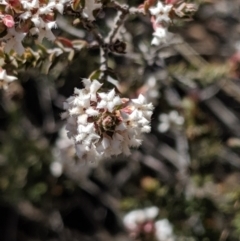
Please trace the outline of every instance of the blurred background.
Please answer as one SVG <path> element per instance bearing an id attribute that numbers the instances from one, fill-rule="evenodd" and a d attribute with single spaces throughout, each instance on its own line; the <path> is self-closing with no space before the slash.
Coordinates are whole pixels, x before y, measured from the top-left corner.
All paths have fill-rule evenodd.
<path id="1" fill-rule="evenodd" d="M 71 19 L 57 18 L 59 28 L 55 30 L 55 34 L 73 40 L 74 49 L 66 47 L 60 39 L 54 45 L 46 41 L 44 46 L 33 46 L 33 50 L 27 49 L 24 61 L 16 57 L 4 55 L 1 49 L 1 57 L 5 58 L 5 69 L 18 68 L 19 81 L 11 83 L 7 92 L 0 91 L 0 241 L 131 241 L 180 241 L 235 241 L 240 240 L 240 35 L 240 0 L 198 0 L 199 8 L 192 21 L 176 21 L 170 28 L 169 42 L 159 47 L 150 47 L 153 29 L 147 16 L 130 16 L 119 32 L 118 38 L 127 44 L 126 54 L 109 54 L 109 74 L 111 81 L 119 81 L 119 88 L 123 96 L 134 98 L 141 92 L 155 107 L 152 122 L 152 131 L 143 137 L 142 147 L 133 151 L 130 157 L 120 156 L 113 159 L 84 165 L 76 158 L 72 142 L 65 136 L 64 123 L 60 117 L 63 101 L 73 93 L 74 87 L 82 88 L 81 78 L 97 77 L 99 65 L 99 50 L 94 44 L 94 37 L 77 26 L 71 27 Z M 105 37 L 111 28 L 116 12 L 110 9 L 104 9 L 98 16 L 97 23 Z M 141 5 L 142 1 L 132 0 L 129 4 L 133 6 Z M 24 46 L 32 46 L 31 40 Z"/>

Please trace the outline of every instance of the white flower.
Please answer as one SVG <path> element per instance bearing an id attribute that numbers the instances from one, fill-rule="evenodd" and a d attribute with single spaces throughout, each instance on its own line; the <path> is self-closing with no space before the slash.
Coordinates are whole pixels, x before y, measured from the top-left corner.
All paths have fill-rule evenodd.
<path id="1" fill-rule="evenodd" d="M 12 50 L 16 51 L 19 55 L 22 55 L 24 51 L 24 48 L 22 44 L 22 40 L 23 40 L 26 34 L 22 32 L 17 32 L 15 29 L 15 27 L 11 27 L 13 28 L 8 28 L 7 31 L 9 33 L 2 38 L 0 40 L 5 40 L 6 42 L 5 47 L 4 45 L 4 50 L 7 54 L 8 53 Z"/>
<path id="2" fill-rule="evenodd" d="M 97 92 L 101 87 L 103 85 L 96 80 L 92 80 L 94 81 L 92 82 L 88 79 L 83 79 L 83 84 L 84 82 L 85 88 L 88 92 L 89 90 L 90 96 L 90 100 L 95 101 L 97 100 L 96 95 Z"/>
<path id="3" fill-rule="evenodd" d="M 32 35 L 38 35 L 38 40 L 36 40 L 40 43 L 42 42 L 43 38 L 47 38 L 48 40 L 53 41 L 55 40 L 55 37 L 52 32 L 51 29 L 56 27 L 56 22 L 54 21 L 45 23 L 41 17 L 40 19 L 37 15 L 30 20 L 34 23 L 35 27 L 33 27 L 30 31 Z"/>
<path id="4" fill-rule="evenodd" d="M 75 88 L 74 91 L 74 95 L 75 93 L 76 97 L 72 99 L 74 105 L 78 106 L 78 108 L 86 108 L 90 107 L 90 94 L 84 89 L 79 89 Z M 69 101 L 71 100 L 70 98 Z"/>
<path id="5" fill-rule="evenodd" d="M 52 163 L 51 162 L 50 169 L 50 170 L 53 175 L 53 176 L 57 177 L 61 176 L 63 171 L 63 167 L 62 163 L 56 161 Z"/>
<path id="6" fill-rule="evenodd" d="M 157 206 L 151 206 L 153 207 L 146 208 L 144 209 L 146 218 L 148 220 L 154 220 L 157 216 L 159 212 L 159 208 L 155 207 Z"/>
<path id="7" fill-rule="evenodd" d="M 35 8 L 37 9 L 39 6 L 39 1 L 37 0 L 27 1 L 29 0 L 21 0 L 21 3 L 24 9 L 29 10 L 31 10 Z"/>
<path id="8" fill-rule="evenodd" d="M 67 119 L 67 123 L 66 128 L 68 132 L 68 137 L 72 139 L 75 143 L 77 156 L 84 161 L 91 161 L 98 160 L 102 158 L 106 158 L 123 153 L 129 156 L 131 147 L 138 147 L 141 143 L 141 133 L 150 131 L 150 119 L 153 107 L 152 104 L 147 104 L 144 96 L 140 95 L 139 98 L 129 101 L 120 98 L 113 89 L 107 93 L 100 92 L 101 83 L 96 80 L 92 81 L 85 79 L 84 80 L 85 89 L 79 89 L 75 88 L 74 93 L 75 95 L 67 99 L 64 105 L 65 113 L 63 113 L 62 117 Z"/>
<path id="9" fill-rule="evenodd" d="M 32 16 L 32 13 L 29 11 L 25 11 L 27 12 L 24 12 L 18 17 L 22 20 L 26 20 Z"/>
<path id="10" fill-rule="evenodd" d="M 46 15 L 52 12 L 53 8 L 57 5 L 56 4 L 55 2 L 49 2 L 48 4 L 40 7 L 38 11 L 39 14 L 42 15 Z"/>
<path id="11" fill-rule="evenodd" d="M 88 0 L 86 1 L 85 2 L 85 6 L 83 10 L 83 14 L 91 21 L 95 20 L 95 17 L 93 15 L 93 11 L 96 9 L 98 9 L 102 7 L 102 4 L 100 3 L 95 3 L 95 0 Z"/>
<path id="12" fill-rule="evenodd" d="M 6 90 L 7 88 L 8 90 L 8 84 L 13 81 L 17 79 L 15 76 L 11 76 L 6 74 L 6 70 L 2 69 L 0 71 L 0 88 L 2 88 Z"/>
<path id="13" fill-rule="evenodd" d="M 144 97 L 141 93 L 137 99 L 132 99 L 131 101 L 135 104 L 135 108 L 138 110 L 140 110 L 142 112 L 144 117 L 148 119 L 151 117 L 152 113 L 153 107 L 152 103 L 147 103 L 147 101 L 145 97 Z M 142 120 L 144 119 L 143 117 Z"/>
<path id="14" fill-rule="evenodd" d="M 155 224 L 156 233 L 155 234 L 158 241 L 174 241 L 175 239 L 173 233 L 173 228 L 168 219 L 161 219 L 163 220 L 158 220 Z"/>
<path id="15" fill-rule="evenodd" d="M 151 234 L 155 236 L 157 241 L 174 241 L 175 239 L 173 232 L 173 228 L 169 221 L 167 219 L 163 219 L 156 221 L 155 220 L 159 213 L 159 208 L 152 206 L 152 207 L 141 209 L 134 210 L 126 214 L 123 219 L 123 223 L 124 225 L 131 235 L 131 236 L 136 238 L 137 240 L 139 234 L 142 235 L 142 233 L 147 233 L 151 232 Z"/>
<path id="16" fill-rule="evenodd" d="M 160 96 L 161 95 L 159 90 L 160 88 L 160 81 L 157 81 L 156 77 L 154 75 L 150 75 L 143 87 L 142 88 L 145 94 L 146 98 L 147 101 L 150 102 L 157 103 L 158 100 Z"/>
<path id="17" fill-rule="evenodd" d="M 56 5 L 54 6 L 59 12 L 59 13 L 63 14 L 64 6 L 65 4 L 69 2 L 69 0 L 50 0 L 50 2 L 52 2 Z"/>
<path id="18" fill-rule="evenodd" d="M 115 91 L 113 88 L 108 94 L 104 93 L 99 93 L 99 95 L 101 99 L 102 100 L 98 103 L 97 108 L 98 109 L 102 109 L 106 108 L 109 112 L 112 112 L 115 106 L 122 104 L 121 100 L 119 96 L 115 96 Z"/>
<path id="19" fill-rule="evenodd" d="M 133 231 L 136 229 L 137 229 L 138 225 L 140 225 L 148 221 L 153 221 L 157 216 L 159 212 L 159 208 L 152 206 L 152 207 L 141 209 L 134 210 L 128 213 L 124 216 L 123 221 L 124 225 L 128 230 Z"/>
<path id="20" fill-rule="evenodd" d="M 159 26 L 159 28 L 158 26 L 153 34 L 154 37 L 153 38 L 151 44 L 153 45 L 157 45 L 155 46 L 162 44 L 162 43 L 166 43 L 168 35 L 168 31 L 167 28 L 165 28 L 161 26 Z"/>
<path id="21" fill-rule="evenodd" d="M 169 22 L 172 20 L 169 17 L 169 12 L 171 11 L 172 7 L 173 6 L 169 4 L 167 5 L 162 5 L 164 4 L 160 1 L 159 0 L 156 7 L 152 7 L 149 9 L 150 13 L 156 17 L 156 20 L 155 20 L 157 24 L 164 22 Z"/>
<path id="22" fill-rule="evenodd" d="M 166 114 L 164 113 L 159 116 L 159 121 L 161 122 L 158 126 L 158 130 L 163 133 L 167 131 L 172 127 L 177 128 L 181 127 L 184 123 L 184 118 L 182 116 L 181 117 L 177 111 L 172 111 L 168 114 Z"/>

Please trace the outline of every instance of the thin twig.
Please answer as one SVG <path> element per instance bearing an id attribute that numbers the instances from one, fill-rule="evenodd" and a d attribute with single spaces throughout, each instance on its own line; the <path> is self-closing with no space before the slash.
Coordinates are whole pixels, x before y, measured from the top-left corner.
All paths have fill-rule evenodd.
<path id="1" fill-rule="evenodd" d="M 107 46 L 102 46 L 100 49 L 100 69 L 101 73 L 99 77 L 99 80 L 102 81 L 107 77 L 108 63 L 107 64 L 108 60 L 108 50 Z"/>
<path id="2" fill-rule="evenodd" d="M 128 8 L 130 7 L 126 5 L 122 5 L 115 1 L 113 1 L 109 3 L 108 6 L 109 7 L 111 7 L 117 9 L 117 10 L 127 14 L 127 13 L 132 14 L 144 14 L 144 10 L 140 8 L 136 8 L 134 7 Z"/>
<path id="3" fill-rule="evenodd" d="M 115 25 L 109 33 L 109 34 L 106 41 L 107 42 L 110 44 L 114 43 L 113 42 L 114 37 L 115 37 L 119 29 L 122 25 L 124 22 L 124 20 L 126 16 L 129 13 L 125 12 L 118 12 L 118 13 L 115 20 Z"/>
<path id="4" fill-rule="evenodd" d="M 99 79 L 100 81 L 104 79 L 106 77 L 108 66 L 108 45 L 107 45 L 105 40 L 101 33 L 99 31 L 94 23 L 85 18 L 80 19 L 82 20 L 83 25 L 85 28 L 90 30 L 96 39 L 99 45 L 100 49 L 100 69 L 101 73 Z"/>

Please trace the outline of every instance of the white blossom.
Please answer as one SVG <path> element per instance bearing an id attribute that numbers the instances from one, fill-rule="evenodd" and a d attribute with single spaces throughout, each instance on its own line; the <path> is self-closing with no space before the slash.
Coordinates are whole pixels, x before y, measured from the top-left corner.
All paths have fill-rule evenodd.
<path id="1" fill-rule="evenodd" d="M 156 233 L 155 234 L 158 241 L 174 241 L 175 239 L 173 233 L 173 228 L 168 219 L 160 219 L 162 220 L 158 220 L 155 224 Z"/>
<path id="2" fill-rule="evenodd" d="M 8 53 L 12 50 L 15 50 L 19 55 L 23 54 L 24 50 L 24 48 L 22 44 L 22 40 L 23 40 L 26 34 L 22 32 L 17 32 L 15 28 L 16 27 L 12 27 L 7 29 L 7 35 L 0 39 L 1 40 L 7 41 L 6 42 L 4 49 L 5 52 Z"/>
<path id="3" fill-rule="evenodd" d="M 84 82 L 85 88 L 88 92 L 89 91 L 90 96 L 90 100 L 95 101 L 97 100 L 96 95 L 97 92 L 101 87 L 103 85 L 96 80 L 92 80 L 94 81 L 92 82 L 88 79 L 83 79 L 83 84 Z"/>
<path id="4" fill-rule="evenodd" d="M 51 174 L 52 172 L 53 176 L 58 177 L 62 175 L 63 171 L 63 167 L 62 163 L 61 163 L 57 161 L 56 161 L 52 163 L 51 162 L 50 168 Z"/>
<path id="5" fill-rule="evenodd" d="M 159 26 L 159 28 L 158 26 L 153 34 L 154 37 L 153 38 L 151 43 L 152 45 L 156 45 L 156 46 L 161 44 L 166 43 L 168 35 L 168 31 L 167 28 L 165 28 L 161 26 Z"/>
<path id="6" fill-rule="evenodd" d="M 175 241 L 175 237 L 173 233 L 173 228 L 172 224 L 167 220 L 169 219 L 161 219 L 156 221 L 156 219 L 159 213 L 159 208 L 155 206 L 153 206 L 148 208 L 133 210 L 126 214 L 123 218 L 123 223 L 126 228 L 131 236 L 137 240 L 138 240 L 139 236 L 142 236 L 143 234 L 147 234 L 151 233 L 156 240 L 159 241 Z"/>
<path id="7" fill-rule="evenodd" d="M 113 89 L 108 93 L 99 93 L 99 95 L 101 99 L 102 100 L 98 103 L 97 108 L 98 109 L 106 108 L 109 112 L 112 112 L 114 108 L 116 105 L 120 105 L 122 103 L 120 98 L 118 97 L 120 96 L 115 96 L 115 90 Z"/>
<path id="8" fill-rule="evenodd" d="M 140 225 L 148 221 L 153 221 L 157 216 L 159 212 L 159 208 L 155 207 L 157 206 L 153 206 L 148 208 L 134 210 L 128 213 L 124 216 L 123 221 L 124 225 L 128 230 L 133 231 L 137 229 L 138 225 Z"/>
<path id="9" fill-rule="evenodd" d="M 46 38 L 51 41 L 55 40 L 55 37 L 51 30 L 52 28 L 56 27 L 56 23 L 55 21 L 49 22 L 44 22 L 43 19 L 36 16 L 33 19 L 32 17 L 32 21 L 35 25 L 35 27 L 31 29 L 30 30 L 31 34 L 34 35 L 38 35 L 38 42 L 41 43 L 44 38 Z"/>
<path id="10" fill-rule="evenodd" d="M 7 88 L 8 90 L 8 84 L 13 81 L 17 79 L 15 76 L 13 76 L 7 75 L 6 70 L 2 69 L 0 69 L 0 89 L 2 88 L 6 90 Z"/>
<path id="11" fill-rule="evenodd" d="M 146 100 L 152 102 L 153 104 L 157 102 L 160 96 L 161 95 L 159 90 L 160 88 L 160 81 L 157 81 L 156 77 L 153 75 L 151 75 L 147 80 L 144 86 L 142 88 L 146 90 L 144 92 L 146 96 Z"/>
<path id="12" fill-rule="evenodd" d="M 141 112 L 145 118 L 149 119 L 151 117 L 152 113 L 153 107 L 152 103 L 147 103 L 147 101 L 145 97 L 144 97 L 141 93 L 137 99 L 132 99 L 131 101 L 135 104 L 135 108 L 140 111 L 141 111 Z M 143 117 L 142 120 L 144 119 Z"/>
<path id="13" fill-rule="evenodd" d="M 22 7 L 27 10 L 31 10 L 35 8 L 37 8 L 35 9 L 39 8 L 39 1 L 37 0 L 27 1 L 29 0 L 21 0 Z"/>
<path id="14" fill-rule="evenodd" d="M 69 0 L 50 0 L 50 2 L 53 2 L 55 6 L 55 9 L 57 9 L 59 13 L 63 14 L 64 6 L 65 4 L 69 2 Z"/>
<path id="15" fill-rule="evenodd" d="M 155 20 L 157 24 L 164 22 L 170 22 L 171 20 L 169 16 L 169 14 L 172 8 L 172 5 L 170 4 L 165 5 L 160 1 L 158 1 L 157 6 L 149 8 L 150 13 L 156 17 L 156 20 Z"/>
<path id="16" fill-rule="evenodd" d="M 55 6 L 55 2 L 51 2 L 47 4 L 48 5 L 43 6 L 40 8 L 39 9 L 39 15 L 46 15 L 52 12 L 52 11 Z"/>

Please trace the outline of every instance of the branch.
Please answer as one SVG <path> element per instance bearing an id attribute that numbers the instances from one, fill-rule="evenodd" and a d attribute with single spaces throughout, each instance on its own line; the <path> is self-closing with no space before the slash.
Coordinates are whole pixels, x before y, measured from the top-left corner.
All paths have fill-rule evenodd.
<path id="1" fill-rule="evenodd" d="M 115 1 L 113 1 L 111 2 L 106 6 L 114 8 L 126 14 L 144 14 L 144 13 L 143 9 L 132 7 L 130 9 L 128 5 L 122 5 Z"/>
<path id="2" fill-rule="evenodd" d="M 101 82 L 106 76 L 106 75 L 108 67 L 108 46 L 105 41 L 102 35 L 99 31 L 94 23 L 85 18 L 81 18 L 82 23 L 84 27 L 85 28 L 92 32 L 98 43 L 100 48 L 100 69 L 101 73 L 99 79 Z"/>
<path id="3" fill-rule="evenodd" d="M 117 15 L 115 20 L 115 24 L 111 31 L 109 32 L 106 42 L 110 44 L 114 43 L 113 42 L 113 40 L 117 33 L 119 29 L 122 25 L 124 22 L 125 18 L 128 13 L 129 12 L 123 11 L 119 11 Z"/>
<path id="4" fill-rule="evenodd" d="M 102 81 L 107 77 L 108 63 L 107 64 L 108 60 L 108 49 L 107 45 L 103 45 L 105 46 L 101 46 L 100 51 L 100 69 L 101 73 L 99 77 L 99 81 L 101 82 Z"/>

